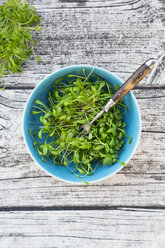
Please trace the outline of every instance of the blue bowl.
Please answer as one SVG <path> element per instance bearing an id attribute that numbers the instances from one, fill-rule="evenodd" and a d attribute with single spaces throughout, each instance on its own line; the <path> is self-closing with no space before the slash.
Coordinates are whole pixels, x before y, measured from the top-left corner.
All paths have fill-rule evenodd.
<path id="1" fill-rule="evenodd" d="M 38 99 L 46 104 L 47 102 L 46 98 L 49 91 L 51 90 L 56 79 L 66 76 L 67 74 L 71 74 L 82 75 L 82 69 L 85 68 L 87 76 L 90 73 L 94 66 L 88 65 L 76 65 L 64 68 L 63 68 L 55 72 L 48 76 L 38 84 L 32 92 L 29 98 L 25 107 L 23 118 L 23 135 L 25 143 L 30 154 L 34 161 L 45 171 L 52 176 L 67 182 L 74 183 L 82 183 L 82 181 L 73 174 L 71 172 L 68 168 L 58 165 L 54 165 L 52 160 L 50 159 L 45 162 L 42 161 L 40 156 L 36 150 L 33 146 L 33 141 L 28 131 L 30 129 L 38 129 L 39 123 L 39 116 L 31 114 L 32 106 L 34 100 Z M 120 154 L 119 161 L 127 163 L 130 159 L 135 151 L 139 141 L 141 129 L 141 120 L 139 108 L 136 100 L 132 92 L 129 92 L 123 99 L 128 108 L 127 112 L 124 116 L 124 120 L 126 123 L 126 134 L 132 137 L 132 142 L 130 145 L 127 137 L 125 146 L 123 150 Z M 97 167 L 97 168 L 92 176 L 87 176 L 80 178 L 89 183 L 99 181 L 111 176 L 121 170 L 124 167 L 118 162 L 117 162 L 111 166 L 101 166 Z M 121 80 L 113 74 L 106 70 L 95 66 L 94 73 L 100 76 L 106 80 L 109 84 L 113 85 L 117 84 L 121 86 L 123 84 Z M 97 164 L 97 160 L 93 165 Z M 74 165 L 71 166 L 74 167 Z"/>

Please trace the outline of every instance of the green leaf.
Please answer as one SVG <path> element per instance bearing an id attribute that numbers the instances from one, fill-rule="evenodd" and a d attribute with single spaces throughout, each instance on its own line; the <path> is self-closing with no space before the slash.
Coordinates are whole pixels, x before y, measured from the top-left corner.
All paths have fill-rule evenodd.
<path id="1" fill-rule="evenodd" d="M 79 157 L 79 153 L 75 152 L 74 151 L 73 159 L 74 163 L 79 163 L 80 161 Z"/>
<path id="2" fill-rule="evenodd" d="M 77 141 L 72 141 L 70 144 L 74 146 L 79 147 L 79 142 Z"/>
<path id="3" fill-rule="evenodd" d="M 106 133 L 102 133 L 101 135 L 103 140 L 105 140 L 107 136 L 107 134 Z"/>
<path id="4" fill-rule="evenodd" d="M 57 107 L 57 108 L 56 112 L 58 116 L 61 112 L 61 107 L 59 107 L 61 106 Z"/>
<path id="5" fill-rule="evenodd" d="M 93 149 L 97 151 L 102 149 L 106 146 L 103 145 L 99 145 L 95 147 L 95 148 Z"/>
<path id="6" fill-rule="evenodd" d="M 62 143 L 59 143 L 61 149 L 63 149 L 65 146 L 65 142 L 60 142 Z"/>
<path id="7" fill-rule="evenodd" d="M 36 147 L 37 151 L 38 151 L 39 155 L 43 156 L 44 155 L 43 152 L 42 153 L 38 147 Z"/>
<path id="8" fill-rule="evenodd" d="M 88 139 L 91 140 L 93 136 L 91 131 L 88 136 Z"/>
<path id="9" fill-rule="evenodd" d="M 64 159 L 64 165 L 67 166 L 68 166 L 68 163 L 66 159 Z"/>
<path id="10" fill-rule="evenodd" d="M 47 155 L 48 149 L 47 145 L 44 145 L 43 148 L 43 154 L 45 157 L 46 153 Z"/>
<path id="11" fill-rule="evenodd" d="M 84 183 L 84 184 L 89 185 L 89 183 L 85 181 L 80 178 L 78 179 Z"/>
<path id="12" fill-rule="evenodd" d="M 125 162 L 123 162 L 119 161 L 120 164 L 125 167 L 127 166 Z"/>
<path id="13" fill-rule="evenodd" d="M 112 165 L 112 157 L 108 155 L 103 159 L 103 165 Z"/>
<path id="14" fill-rule="evenodd" d="M 69 100 L 65 100 L 64 105 L 65 106 L 67 106 L 71 104 L 71 101 Z"/>
<path id="15" fill-rule="evenodd" d="M 102 81 L 99 86 L 98 91 L 106 85 L 106 81 Z"/>
<path id="16" fill-rule="evenodd" d="M 82 169 L 78 168 L 77 169 L 83 176 L 85 173 Z"/>
<path id="17" fill-rule="evenodd" d="M 44 162 L 46 162 L 46 161 L 43 156 L 41 156 L 41 160 Z"/>
<path id="18" fill-rule="evenodd" d="M 90 149 L 91 145 L 90 143 L 84 143 L 78 147 L 82 148 L 80 149 Z"/>
<path id="19" fill-rule="evenodd" d="M 111 147 L 109 151 L 112 155 L 114 152 L 114 151 Z"/>
<path id="20" fill-rule="evenodd" d="M 39 100 L 37 99 L 33 102 L 39 105 L 42 105 L 44 107 L 46 106 Z"/>
<path id="21" fill-rule="evenodd" d="M 121 139 L 123 137 L 123 133 L 121 132 L 120 131 L 118 138 Z"/>
<path id="22" fill-rule="evenodd" d="M 116 82 L 115 85 L 116 90 L 118 90 L 120 87 Z"/>
<path id="23" fill-rule="evenodd" d="M 106 152 L 109 152 L 109 148 L 110 149 L 108 144 L 106 142 L 105 146 Z"/>
<path id="24" fill-rule="evenodd" d="M 132 137 L 128 136 L 129 138 L 129 144 L 133 143 L 132 142 Z"/>
<path id="25" fill-rule="evenodd" d="M 37 114 L 42 113 L 42 111 L 31 111 L 31 114 Z"/>
<path id="26" fill-rule="evenodd" d="M 44 118 L 47 118 L 51 116 L 53 114 L 51 112 L 47 112 L 44 116 Z"/>
<path id="27" fill-rule="evenodd" d="M 100 134 L 102 134 L 104 130 L 104 128 L 102 126 L 99 131 Z"/>
<path id="28" fill-rule="evenodd" d="M 36 58 L 36 59 L 39 63 L 42 59 L 41 56 L 38 55 Z M 38 31 L 40 31 L 39 29 Z"/>
<path id="29" fill-rule="evenodd" d="M 112 133 L 114 137 L 116 134 L 116 129 L 114 127 L 109 129 L 108 128 L 107 133 Z"/>
<path id="30" fill-rule="evenodd" d="M 60 149 L 55 148 L 50 145 L 49 144 L 48 148 L 51 154 L 56 155 L 56 156 L 60 154 L 61 153 Z"/>
<path id="31" fill-rule="evenodd" d="M 42 135 L 43 129 L 42 129 L 38 132 L 38 136 L 41 140 L 42 139 Z"/>
<path id="32" fill-rule="evenodd" d="M 114 147 L 115 145 L 115 141 L 116 140 L 112 139 L 109 144 L 110 147 Z"/>
<path id="33" fill-rule="evenodd" d="M 56 129 L 54 129 L 50 134 L 49 136 L 52 137 L 55 133 Z"/>
<path id="34" fill-rule="evenodd" d="M 66 140 L 67 141 L 69 141 L 70 142 L 73 136 L 73 134 L 71 130 L 70 129 L 67 135 Z"/>

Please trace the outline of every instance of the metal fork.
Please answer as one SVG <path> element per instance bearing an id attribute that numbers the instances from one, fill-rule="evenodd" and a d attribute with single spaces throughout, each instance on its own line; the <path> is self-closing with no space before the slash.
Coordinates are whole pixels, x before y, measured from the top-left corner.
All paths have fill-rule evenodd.
<path id="1" fill-rule="evenodd" d="M 78 130 L 81 134 L 76 137 L 80 137 L 83 133 L 83 137 L 84 136 L 88 135 L 91 129 L 91 125 L 98 119 L 102 116 L 105 111 L 107 113 L 111 107 L 112 107 L 122 98 L 131 90 L 147 75 L 148 75 L 155 66 L 157 64 L 155 59 L 151 58 L 141 65 L 126 81 L 117 91 L 113 96 L 102 109 L 94 118 L 91 122 L 87 123 L 82 125 L 79 130 Z"/>

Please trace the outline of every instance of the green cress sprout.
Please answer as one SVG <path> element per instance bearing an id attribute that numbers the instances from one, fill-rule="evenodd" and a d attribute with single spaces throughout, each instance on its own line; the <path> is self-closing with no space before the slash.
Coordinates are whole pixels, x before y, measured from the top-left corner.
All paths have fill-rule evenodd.
<path id="1" fill-rule="evenodd" d="M 32 6 L 25 0 L 7 0 L 4 4 L 0 6 L 0 79 L 4 75 L 12 72 L 14 73 L 22 71 L 22 62 L 27 60 L 32 53 L 34 54 L 35 58 L 39 61 L 41 60 L 40 56 L 36 56 L 34 52 L 34 46 L 36 42 L 31 35 L 31 31 L 34 30 L 40 31 L 41 27 L 39 26 L 40 18 L 36 13 L 36 9 Z"/>
<path id="2" fill-rule="evenodd" d="M 34 132 L 34 130 L 29 130 L 30 135 L 34 141 L 33 145 L 37 150 L 43 161 L 51 157 L 55 165 L 59 164 L 68 167 L 73 161 L 76 169 L 72 172 L 79 177 L 93 174 L 95 169 L 92 165 L 92 161 L 96 161 L 100 164 L 112 166 L 119 158 L 119 154 L 125 143 L 126 132 L 124 128 L 126 124 L 123 120 L 123 114 L 128 110 L 122 99 L 121 100 L 91 126 L 91 130 L 88 136 L 84 137 L 83 136 L 77 137 L 79 133 L 78 131 L 81 125 L 91 121 L 112 96 L 118 87 L 117 84 L 115 89 L 102 78 L 94 74 L 91 76 L 95 79 L 93 80 L 85 76 L 85 70 L 83 70 L 84 76 L 71 75 L 67 75 L 67 77 L 56 80 L 53 90 L 48 93 L 47 99 L 49 103 L 46 105 L 38 99 L 34 101 L 33 105 L 32 114 L 36 115 L 40 114 L 39 130 Z M 124 166 L 126 165 L 122 162 L 120 163 Z M 122 107 L 125 109 L 123 113 Z"/>

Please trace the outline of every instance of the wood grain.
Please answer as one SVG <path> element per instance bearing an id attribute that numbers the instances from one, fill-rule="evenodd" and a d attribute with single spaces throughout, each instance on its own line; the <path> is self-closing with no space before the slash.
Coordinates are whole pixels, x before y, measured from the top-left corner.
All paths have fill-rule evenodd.
<path id="1" fill-rule="evenodd" d="M 23 67 L 24 70 L 22 74 L 8 75 L 6 78 L 8 86 L 23 87 L 35 86 L 38 83 L 46 76 L 52 72 L 65 66 L 77 64 L 91 64 L 96 66 L 100 66 L 112 72 L 121 77 L 123 81 L 127 79 L 143 62 L 151 57 L 156 57 L 164 51 L 165 31 L 164 26 L 165 22 L 164 17 L 165 3 L 159 0 L 145 1 L 147 0 L 117 1 L 71 1 L 37 0 L 32 2 L 37 9 L 38 13 L 42 16 L 42 20 L 41 24 L 42 28 L 42 32 L 36 32 L 32 35 L 41 41 L 36 46 L 35 52 L 43 57 L 41 62 L 36 62 L 33 55 L 29 61 L 24 62 Z M 165 55 L 157 69 L 150 80 L 146 79 L 141 82 L 140 85 L 151 85 L 160 86 L 165 85 Z"/>
<path id="2" fill-rule="evenodd" d="M 85 247 L 96 248 L 94 247 L 103 248 L 101 247 L 107 248 L 111 247 L 120 248 L 137 248 L 141 247 L 164 248 L 165 244 L 164 238 L 165 218 L 164 211 L 150 210 L 139 210 L 135 208 L 133 209 L 125 209 L 105 211 L 40 211 L 30 212 L 26 211 L 20 212 L 0 213 L 0 241 L 1 247 L 10 247 L 23 248 L 27 247 L 40 248 L 53 248 L 58 247 L 62 248 L 66 247 L 70 248 Z"/>

